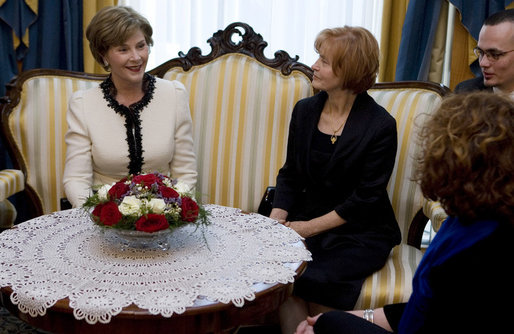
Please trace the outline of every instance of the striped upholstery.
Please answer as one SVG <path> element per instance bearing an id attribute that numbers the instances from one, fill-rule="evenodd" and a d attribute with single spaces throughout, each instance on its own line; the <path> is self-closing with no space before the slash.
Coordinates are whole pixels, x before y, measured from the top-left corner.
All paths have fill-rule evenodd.
<path id="1" fill-rule="evenodd" d="M 0 229 L 8 228 L 12 227 L 17 215 L 16 209 L 9 201 L 7 198 L 15 194 L 24 190 L 25 186 L 25 178 L 23 173 L 21 170 L 13 169 L 5 169 L 0 171 Z"/>
<path id="2" fill-rule="evenodd" d="M 25 184 L 25 178 L 23 173 L 21 170 L 11 169 L 5 169 L 0 171 L 0 202 L 4 201 L 4 200 L 13 195 L 24 190 Z"/>
<path id="3" fill-rule="evenodd" d="M 412 179 L 414 168 L 414 159 L 420 148 L 417 133 L 419 127 L 424 121 L 435 109 L 442 99 L 441 94 L 433 90 L 418 88 L 403 88 L 381 87 L 377 85 L 369 91 L 371 96 L 394 116 L 397 122 L 398 134 L 398 150 L 394 169 L 388 187 L 388 191 L 403 237 L 402 244 L 394 248 L 385 266 L 366 280 L 355 308 L 359 309 L 380 307 L 387 303 L 407 301 L 412 291 L 411 284 L 413 275 L 422 256 L 422 252 L 417 248 L 407 245 L 407 238 L 410 224 L 416 214 L 423 206 L 426 201 L 423 196 L 420 188 Z"/>
<path id="4" fill-rule="evenodd" d="M 437 232 L 446 218 L 447 218 L 447 215 L 445 211 L 439 202 L 434 202 L 430 200 L 426 200 L 424 203 L 423 208 L 424 215 L 430 218 L 433 229 Z"/>
<path id="5" fill-rule="evenodd" d="M 424 199 L 420 188 L 416 182 L 412 181 L 415 164 L 413 158 L 421 152 L 417 135 L 419 128 L 440 102 L 443 97 L 434 91 L 417 88 L 409 89 L 370 89 L 370 94 L 374 99 L 394 116 L 397 122 L 398 136 L 398 150 L 394 168 L 387 188 L 405 243 L 410 224 L 417 212 L 423 207 Z"/>
<path id="6" fill-rule="evenodd" d="M 358 300 L 354 309 L 377 308 L 387 304 L 407 301 L 412 291 L 412 280 L 415 271 L 422 257 L 422 252 L 418 249 L 403 243 L 393 249 L 389 258 L 384 267 L 365 280 Z"/>
<path id="7" fill-rule="evenodd" d="M 65 197 L 62 181 L 66 149 L 64 141 L 64 136 L 67 129 L 66 114 L 69 99 L 74 91 L 91 87 L 100 81 L 56 75 L 36 75 L 23 82 L 22 91 L 19 102 L 13 109 L 9 116 L 8 125 L 14 139 L 20 151 L 27 170 L 27 176 L 26 183 L 35 189 L 42 203 L 44 214 L 52 212 L 60 209 L 60 199 Z"/>
<path id="8" fill-rule="evenodd" d="M 287 77 L 279 71 L 266 66 L 251 57 L 237 53 L 230 53 L 219 57 L 206 64 L 195 66 L 186 72 L 180 67 L 173 67 L 164 74 L 165 79 L 181 81 L 190 93 L 190 105 L 194 126 L 193 132 L 199 172 L 197 189 L 203 196 L 203 202 L 236 207 L 247 211 L 256 212 L 266 186 L 274 184 L 279 169 L 284 162 L 290 117 L 294 104 L 300 99 L 313 94 L 309 78 L 301 72 L 294 71 Z"/>

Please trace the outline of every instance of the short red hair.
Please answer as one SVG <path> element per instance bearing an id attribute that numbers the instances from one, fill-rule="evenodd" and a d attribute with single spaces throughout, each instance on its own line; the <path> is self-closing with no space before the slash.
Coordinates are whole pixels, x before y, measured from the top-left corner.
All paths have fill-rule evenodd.
<path id="1" fill-rule="evenodd" d="M 318 35 L 315 41 L 315 48 L 318 53 L 322 50 L 326 52 L 332 63 L 332 69 L 335 75 L 343 79 L 343 89 L 348 89 L 357 94 L 368 90 L 375 82 L 378 73 L 379 65 L 379 48 L 378 43 L 374 36 L 367 29 L 360 27 L 355 27 L 345 26 L 336 28 L 322 30 Z"/>

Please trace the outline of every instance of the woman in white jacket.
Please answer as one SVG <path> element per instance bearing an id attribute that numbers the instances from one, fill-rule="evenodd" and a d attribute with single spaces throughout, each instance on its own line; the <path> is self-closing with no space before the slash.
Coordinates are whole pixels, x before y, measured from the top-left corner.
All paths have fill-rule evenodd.
<path id="1" fill-rule="evenodd" d="M 130 174 L 153 172 L 157 171 L 169 175 L 185 184 L 192 190 L 196 184 L 196 158 L 193 150 L 192 125 L 188 102 L 188 94 L 183 85 L 177 81 L 162 80 L 145 73 L 150 47 L 153 43 L 152 38 L 152 28 L 145 18 L 129 7 L 115 6 L 104 8 L 97 13 L 88 26 L 86 33 L 93 56 L 106 70 L 110 71 L 110 76 L 97 87 L 75 93 L 70 100 L 67 116 L 68 130 L 65 138 L 67 146 L 66 161 L 63 182 L 67 198 L 75 208 L 81 206 L 90 193 L 92 186 L 114 182 Z"/>

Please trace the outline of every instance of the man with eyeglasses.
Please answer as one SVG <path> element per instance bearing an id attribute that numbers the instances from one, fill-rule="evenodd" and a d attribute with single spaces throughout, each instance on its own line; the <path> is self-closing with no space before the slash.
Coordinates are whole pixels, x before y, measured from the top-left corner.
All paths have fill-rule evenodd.
<path id="1" fill-rule="evenodd" d="M 478 58 L 480 67 L 482 72 L 482 76 L 461 82 L 455 87 L 455 92 L 467 92 L 475 90 L 487 90 L 496 92 L 500 91 L 509 94 L 514 98 L 514 9 L 510 9 L 494 13 L 485 20 L 480 32 L 477 46 L 473 51 Z"/>

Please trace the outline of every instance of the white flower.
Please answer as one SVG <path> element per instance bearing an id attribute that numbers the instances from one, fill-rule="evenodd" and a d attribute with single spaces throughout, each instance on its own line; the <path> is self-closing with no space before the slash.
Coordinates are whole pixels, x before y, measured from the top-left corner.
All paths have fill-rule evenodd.
<path id="1" fill-rule="evenodd" d="M 164 213 L 168 215 L 172 215 L 172 216 L 174 220 L 178 220 L 180 217 L 180 213 L 181 209 L 174 203 L 172 204 L 170 204 L 166 205 L 166 207 Z"/>
<path id="2" fill-rule="evenodd" d="M 100 200 L 103 201 L 107 201 L 108 199 L 107 194 L 108 196 L 108 192 L 115 183 L 111 183 L 113 184 L 106 184 L 101 187 L 98 191 L 97 194 Z"/>
<path id="3" fill-rule="evenodd" d="M 134 196 L 126 196 L 120 204 L 118 208 L 121 213 L 126 216 L 135 215 L 141 215 L 140 210 L 142 203 L 142 201 Z"/>
<path id="4" fill-rule="evenodd" d="M 148 202 L 147 203 L 147 207 L 154 213 L 159 214 L 163 213 L 166 206 L 166 204 L 163 199 L 153 198 Z"/>
<path id="5" fill-rule="evenodd" d="M 183 182 L 179 181 L 178 181 L 174 187 L 176 191 L 180 193 L 181 194 L 186 194 L 191 191 L 191 189 L 189 185 Z"/>

